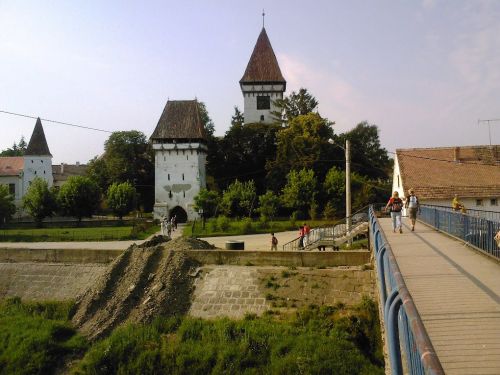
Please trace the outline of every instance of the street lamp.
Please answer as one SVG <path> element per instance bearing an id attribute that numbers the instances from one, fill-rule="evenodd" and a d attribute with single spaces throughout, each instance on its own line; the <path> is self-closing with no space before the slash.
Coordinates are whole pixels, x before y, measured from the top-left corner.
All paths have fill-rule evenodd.
<path id="1" fill-rule="evenodd" d="M 343 149 L 345 153 L 346 167 L 345 166 L 346 182 L 346 234 L 349 235 L 351 228 L 351 194 L 350 171 L 350 143 L 348 139 L 346 139 L 345 144 L 345 148 L 339 145 L 334 143 L 334 140 L 330 138 L 328 141 L 330 144 L 335 145 Z M 351 239 L 348 240 L 348 245 L 352 244 L 351 243 Z"/>

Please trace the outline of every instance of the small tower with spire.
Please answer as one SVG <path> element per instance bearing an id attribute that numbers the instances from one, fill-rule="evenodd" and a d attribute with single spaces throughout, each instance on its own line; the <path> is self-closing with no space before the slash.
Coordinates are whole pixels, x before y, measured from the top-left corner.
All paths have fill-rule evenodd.
<path id="1" fill-rule="evenodd" d="M 27 148 L 24 157 L 23 186 L 22 190 L 24 195 L 35 178 L 38 177 L 47 181 L 49 187 L 52 187 L 53 183 L 52 164 L 52 157 L 46 139 L 40 118 L 38 117 Z"/>
<path id="2" fill-rule="evenodd" d="M 286 82 L 282 74 L 276 57 L 266 32 L 264 25 L 264 18 L 265 14 L 263 11 L 263 26 L 243 76 L 240 81 L 240 85 L 244 99 L 244 119 L 245 123 L 253 123 L 258 122 L 269 123 L 273 122 L 272 112 L 276 110 L 273 102 L 278 99 L 282 99 L 286 88 Z"/>

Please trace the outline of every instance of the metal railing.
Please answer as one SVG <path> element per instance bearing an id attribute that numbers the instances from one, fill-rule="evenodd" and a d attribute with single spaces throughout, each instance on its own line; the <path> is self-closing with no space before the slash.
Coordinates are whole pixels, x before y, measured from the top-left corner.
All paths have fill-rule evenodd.
<path id="1" fill-rule="evenodd" d="M 427 205 L 421 205 L 419 219 L 425 223 L 441 231 L 460 239 L 469 244 L 500 260 L 500 250 L 494 238 L 496 233 L 500 230 L 500 212 L 469 210 L 463 213 L 447 207 Z"/>
<path id="2" fill-rule="evenodd" d="M 306 242 L 305 247 L 311 246 L 322 240 L 333 240 L 347 235 L 347 230 L 345 222 L 345 218 L 336 221 L 331 225 L 311 229 Z M 369 206 L 364 206 L 364 207 L 352 214 L 351 217 L 352 222 L 351 229 L 351 233 L 360 224 L 367 221 L 367 211 Z M 298 237 L 286 243 L 282 247 L 283 251 L 295 251 L 304 250 L 299 248 L 300 237 Z M 358 222 L 354 219 L 364 213 L 364 218 Z"/>
<path id="3" fill-rule="evenodd" d="M 442 375 L 444 371 L 431 343 L 412 298 L 406 286 L 391 248 L 380 226 L 372 206 L 369 211 L 370 237 L 373 245 L 379 289 L 380 304 L 383 308 L 383 317 L 385 325 L 391 372 L 392 375 L 412 374 Z"/>

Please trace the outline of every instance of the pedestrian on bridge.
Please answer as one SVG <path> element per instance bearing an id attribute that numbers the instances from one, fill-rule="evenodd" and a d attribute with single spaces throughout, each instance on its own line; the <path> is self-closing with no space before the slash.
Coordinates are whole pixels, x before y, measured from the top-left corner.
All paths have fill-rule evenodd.
<path id="1" fill-rule="evenodd" d="M 418 199 L 415 194 L 414 189 L 409 189 L 408 194 L 409 192 L 409 195 L 406 199 L 406 207 L 408 210 L 408 214 L 411 221 L 412 226 L 411 230 L 414 231 L 416 220 L 417 214 L 420 210 L 419 200 Z"/>
<path id="2" fill-rule="evenodd" d="M 403 233 L 402 228 L 402 214 L 403 202 L 401 198 L 399 198 L 399 193 L 396 191 L 394 191 L 385 208 L 387 212 L 389 209 L 390 211 L 392 222 L 393 232 L 395 233 L 397 229 L 399 229 L 399 233 Z"/>

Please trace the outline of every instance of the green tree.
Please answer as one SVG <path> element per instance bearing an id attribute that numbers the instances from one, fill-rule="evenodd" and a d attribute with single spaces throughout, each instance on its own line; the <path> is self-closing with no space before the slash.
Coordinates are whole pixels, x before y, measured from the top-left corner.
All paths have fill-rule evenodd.
<path id="1" fill-rule="evenodd" d="M 340 136 L 334 141 L 344 145 L 346 138 L 350 140 L 351 158 L 352 170 L 370 179 L 388 179 L 392 170 L 393 161 L 389 158 L 387 150 L 380 145 L 379 132 L 377 125 L 372 125 L 365 121 L 360 123 L 352 130 Z"/>
<path id="2" fill-rule="evenodd" d="M 278 109 L 271 114 L 278 123 L 286 123 L 300 115 L 305 115 L 314 112 L 317 108 L 318 102 L 314 96 L 308 92 L 308 90 L 304 88 L 300 88 L 298 92 L 293 91 L 291 94 L 282 99 L 278 99 L 274 101 L 274 104 Z"/>
<path id="3" fill-rule="evenodd" d="M 23 135 L 17 145 L 14 141 L 12 148 L 4 149 L 1 153 L 0 151 L 0 156 L 6 157 L 17 156 L 22 156 L 24 155 L 27 148 L 27 145 Z"/>
<path id="4" fill-rule="evenodd" d="M 287 182 L 283 189 L 282 200 L 285 206 L 299 212 L 302 217 L 306 217 L 315 200 L 317 183 L 317 179 L 313 170 L 304 168 L 299 171 L 293 170 L 290 171 L 287 176 Z"/>
<path id="5" fill-rule="evenodd" d="M 196 210 L 203 210 L 203 217 L 208 218 L 214 216 L 218 204 L 220 200 L 219 194 L 215 191 L 205 189 L 201 189 L 197 196 L 194 197 L 194 201 L 195 205 L 194 206 Z"/>
<path id="6" fill-rule="evenodd" d="M 0 184 L 0 226 L 2 225 L 11 219 L 13 214 L 17 211 L 14 203 L 14 199 L 13 195 L 9 193 L 9 189 L 7 185 Z"/>
<path id="7" fill-rule="evenodd" d="M 118 216 L 120 220 L 134 208 L 136 197 L 136 189 L 128 182 L 121 183 L 114 183 L 108 188 L 107 195 L 107 204 L 114 214 Z"/>
<path id="8" fill-rule="evenodd" d="M 201 121 L 203 125 L 208 136 L 211 137 L 214 135 L 215 129 L 215 125 L 210 117 L 207 109 L 205 103 L 201 102 L 198 102 L 198 104 L 200 112 Z"/>
<path id="9" fill-rule="evenodd" d="M 97 156 L 89 161 L 86 173 L 87 176 L 97 183 L 102 193 L 105 193 L 111 184 L 110 177 L 105 159 L 102 157 L 97 157 Z"/>
<path id="10" fill-rule="evenodd" d="M 311 113 L 304 115 L 300 115 L 292 119 L 286 128 L 280 130 L 277 136 L 277 148 L 275 160 L 268 162 L 266 166 L 269 185 L 276 192 L 282 185 L 289 170 L 313 169 L 318 179 L 323 180 L 329 167 L 331 166 L 332 154 L 337 151 L 329 144 L 328 140 L 333 137 L 333 131 L 332 127 L 333 123 L 316 113 Z"/>
<path id="11" fill-rule="evenodd" d="M 257 210 L 260 214 L 261 220 L 266 221 L 273 220 L 277 213 L 280 206 L 280 198 L 272 191 L 268 190 L 265 194 L 259 196 L 259 207 Z"/>
<path id="12" fill-rule="evenodd" d="M 100 193 L 99 188 L 95 182 L 88 177 L 78 176 L 72 176 L 64 183 L 59 192 L 58 197 L 59 206 L 63 214 L 66 215 L 76 217 L 80 223 L 82 217 L 91 217 L 99 205 L 100 201 Z"/>
<path id="13" fill-rule="evenodd" d="M 236 217 L 251 216 L 254 206 L 256 198 L 256 194 L 254 181 L 241 182 L 236 180 L 231 184 L 230 184 L 223 194 L 221 202 L 221 207 L 224 213 L 228 216 Z"/>
<path id="14" fill-rule="evenodd" d="M 37 226 L 41 226 L 44 218 L 52 216 L 57 207 L 56 199 L 54 193 L 49 188 L 47 181 L 38 177 L 36 177 L 32 182 L 22 200 L 22 206 L 33 218 Z"/>

